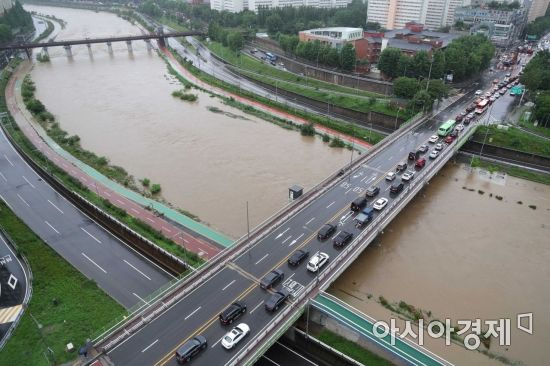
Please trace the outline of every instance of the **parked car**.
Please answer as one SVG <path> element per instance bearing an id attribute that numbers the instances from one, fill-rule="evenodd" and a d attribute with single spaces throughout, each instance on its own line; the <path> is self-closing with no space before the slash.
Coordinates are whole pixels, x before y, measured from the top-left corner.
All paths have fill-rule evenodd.
<path id="1" fill-rule="evenodd" d="M 308 263 L 306 269 L 311 272 L 316 272 L 320 270 L 327 262 L 329 259 L 329 255 L 323 252 L 316 252 L 311 258 Z"/>
<path id="2" fill-rule="evenodd" d="M 387 174 L 385 178 L 388 181 L 393 181 L 395 179 L 396 175 L 394 172 L 391 172 L 387 173 Z"/>
<path id="3" fill-rule="evenodd" d="M 503 88 L 498 92 L 502 95 L 506 94 L 507 90 L 506 88 Z"/>
<path id="4" fill-rule="evenodd" d="M 438 141 L 439 137 L 437 135 L 433 135 L 429 138 L 428 142 L 431 143 L 436 143 Z"/>
<path id="5" fill-rule="evenodd" d="M 460 132 L 464 130 L 464 125 L 462 124 L 458 124 L 455 128 L 456 130 Z"/>
<path id="6" fill-rule="evenodd" d="M 454 141 L 454 137 L 450 135 L 446 137 L 444 141 L 445 143 L 449 144 L 453 142 Z"/>
<path id="7" fill-rule="evenodd" d="M 199 354 L 203 350 L 207 347 L 207 341 L 205 337 L 201 335 L 197 335 L 179 347 L 175 353 L 176 361 L 181 364 L 189 362 L 193 358 Z"/>
<path id="8" fill-rule="evenodd" d="M 409 181 L 414 178 L 415 172 L 413 170 L 409 170 L 402 175 L 402 180 L 405 181 Z"/>
<path id="9" fill-rule="evenodd" d="M 292 255 L 288 260 L 288 264 L 292 266 L 296 266 L 298 265 L 305 259 L 309 256 L 309 251 L 308 251 L 300 249 L 296 251 L 292 254 Z"/>
<path id="10" fill-rule="evenodd" d="M 366 191 L 366 196 L 369 197 L 374 197 L 379 194 L 380 188 L 377 186 L 370 186 Z"/>
<path id="11" fill-rule="evenodd" d="M 435 150 L 432 150 L 429 156 L 429 158 L 433 159 L 437 158 L 438 154 L 439 156 L 439 151 Z"/>
<path id="12" fill-rule="evenodd" d="M 351 203 L 350 208 L 352 211 L 356 212 L 361 210 L 365 207 L 367 203 L 367 199 L 364 197 L 358 197 Z"/>
<path id="13" fill-rule="evenodd" d="M 423 158 L 416 160 L 415 167 L 418 168 L 423 168 L 425 166 L 426 160 Z"/>
<path id="14" fill-rule="evenodd" d="M 269 273 L 262 279 L 260 283 L 260 287 L 263 289 L 269 289 L 273 288 L 276 284 L 284 279 L 284 273 L 282 270 L 276 269 Z"/>
<path id="15" fill-rule="evenodd" d="M 249 334 L 250 330 L 249 326 L 245 323 L 241 323 L 235 327 L 223 337 L 221 342 L 222 346 L 226 349 L 231 349 L 235 347 L 241 340 Z"/>
<path id="16" fill-rule="evenodd" d="M 272 294 L 270 298 L 265 302 L 265 307 L 267 311 L 273 312 L 279 309 L 290 296 L 290 292 L 285 288 L 284 288 Z"/>
<path id="17" fill-rule="evenodd" d="M 476 90 L 475 95 L 481 95 L 483 93 L 482 90 Z"/>
<path id="18" fill-rule="evenodd" d="M 390 193 L 394 194 L 398 194 L 404 189 L 404 185 L 401 181 L 400 183 L 395 183 L 391 185 L 390 189 Z"/>
<path id="19" fill-rule="evenodd" d="M 341 231 L 336 237 L 333 242 L 334 246 L 337 247 L 342 247 L 349 243 L 353 237 L 353 234 L 349 232 L 345 231 Z"/>
<path id="20" fill-rule="evenodd" d="M 421 152 L 419 153 L 424 153 L 428 151 L 429 147 L 428 149 L 428 146 L 423 144 L 423 145 L 420 146 L 418 150 L 419 151 Z"/>
<path id="21" fill-rule="evenodd" d="M 336 225 L 331 224 L 327 223 L 319 230 L 318 235 L 318 239 L 320 240 L 324 240 L 333 234 L 336 230 Z"/>
<path id="22" fill-rule="evenodd" d="M 408 165 L 404 162 L 399 162 L 401 163 L 398 163 L 396 167 L 396 171 L 400 172 L 406 170 L 407 166 Z"/>
<path id="23" fill-rule="evenodd" d="M 490 104 L 494 102 L 496 99 L 496 98 L 492 96 L 489 98 L 489 102 Z"/>
<path id="24" fill-rule="evenodd" d="M 500 94 L 498 92 L 494 92 L 496 93 L 493 95 L 493 98 L 497 99 L 500 98 Z"/>
<path id="25" fill-rule="evenodd" d="M 383 209 L 387 204 L 388 203 L 388 199 L 383 197 L 381 198 L 380 198 L 374 203 L 373 207 L 374 209 L 379 211 Z"/>
<path id="26" fill-rule="evenodd" d="M 220 322 L 224 325 L 231 324 L 248 310 L 244 302 L 240 301 L 236 301 L 224 310 L 219 316 Z"/>

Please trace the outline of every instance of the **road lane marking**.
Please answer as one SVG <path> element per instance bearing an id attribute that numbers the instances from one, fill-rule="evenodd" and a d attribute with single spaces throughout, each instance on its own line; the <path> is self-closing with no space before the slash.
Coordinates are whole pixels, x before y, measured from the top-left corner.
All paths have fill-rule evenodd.
<path id="1" fill-rule="evenodd" d="M 82 255 L 97 267 L 106 274 L 108 272 L 105 270 L 94 261 L 85 254 L 86 253 L 81 252 Z M 137 296 L 135 293 L 133 294 Z"/>
<path id="2" fill-rule="evenodd" d="M 141 301 L 148 305 L 150 304 L 134 292 L 132 292 L 134 296 L 135 296 Z"/>
<path id="3" fill-rule="evenodd" d="M 276 239 L 280 238 L 281 236 L 287 232 L 290 228 L 287 228 L 286 230 L 277 235 Z"/>
<path id="4" fill-rule="evenodd" d="M 22 176 L 25 181 L 33 188 L 36 188 L 24 175 Z"/>
<path id="5" fill-rule="evenodd" d="M 192 312 L 183 319 L 186 320 L 193 315 L 202 308 L 201 307 L 200 305 L 199 307 Z"/>
<path id="6" fill-rule="evenodd" d="M 111 194 L 107 191 L 103 191 L 103 192 L 106 196 L 111 197 Z"/>
<path id="7" fill-rule="evenodd" d="M 251 310 L 250 313 L 251 314 L 261 306 L 264 302 L 264 300 L 263 300 Z"/>
<path id="8" fill-rule="evenodd" d="M 289 245 L 289 247 L 295 244 L 304 234 L 303 232 L 302 234 L 292 241 Z"/>
<path id="9" fill-rule="evenodd" d="M 45 221 L 46 224 L 58 234 L 59 234 L 59 231 L 54 228 L 48 221 Z"/>
<path id="10" fill-rule="evenodd" d="M 121 204 L 121 205 L 125 205 L 125 202 L 119 199 L 117 199 L 115 200 Z"/>
<path id="11" fill-rule="evenodd" d="M 282 366 L 271 359 L 264 355 L 261 356 L 270 362 L 274 365 L 278 366 Z"/>
<path id="12" fill-rule="evenodd" d="M 347 194 L 354 188 L 351 188 L 349 189 L 344 193 Z M 327 208 L 331 206 L 329 204 L 329 206 Z"/>
<path id="13" fill-rule="evenodd" d="M 152 219 L 148 217 L 146 219 L 151 222 L 153 223 L 156 222 Z"/>
<path id="14" fill-rule="evenodd" d="M 234 280 L 232 281 L 226 285 L 226 286 L 222 288 L 222 292 L 223 291 L 233 284 L 236 280 Z"/>
<path id="15" fill-rule="evenodd" d="M 168 233 L 171 233 L 172 232 L 171 229 L 168 228 L 164 226 L 162 226 L 162 230 L 164 230 Z"/>
<path id="16" fill-rule="evenodd" d="M 391 185 L 389 186 L 384 190 L 387 191 L 391 188 Z"/>
<path id="17" fill-rule="evenodd" d="M 158 342 L 158 339 L 157 339 L 141 351 L 143 353 L 145 352 L 153 346 Z"/>
<path id="18" fill-rule="evenodd" d="M 381 168 L 382 165 L 380 165 L 376 167 L 377 170 Z"/>
<path id="19" fill-rule="evenodd" d="M 306 222 L 305 226 L 306 224 L 306 226 L 314 220 L 315 220 L 315 217 L 311 218 L 308 222 Z"/>
<path id="20" fill-rule="evenodd" d="M 130 208 L 131 210 L 137 214 L 141 213 L 138 211 L 138 210 L 134 208 Z"/>
<path id="21" fill-rule="evenodd" d="M 11 166 L 14 167 L 14 165 L 6 155 L 5 153 L 4 156 L 5 158 Z"/>
<path id="22" fill-rule="evenodd" d="M 215 343 L 211 345 L 211 348 L 213 348 L 225 337 L 225 333 L 221 338 L 218 339 Z"/>
<path id="23" fill-rule="evenodd" d="M 52 202 L 48 199 L 47 201 L 54 207 L 62 214 L 64 214 L 64 212 Z"/>
<path id="24" fill-rule="evenodd" d="M 123 261 L 139 273 L 149 280 L 151 280 L 151 278 L 145 274 L 133 265 L 126 260 L 124 259 Z"/>
<path id="25" fill-rule="evenodd" d="M 266 258 L 269 254 L 268 252 L 267 254 L 266 254 L 260 259 L 254 264 L 257 265 Z"/>
<path id="26" fill-rule="evenodd" d="M 0 176 L 4 179 L 5 182 L 7 182 L 7 180 L 5 176 L 0 172 Z"/>
<path id="27" fill-rule="evenodd" d="M 331 239 L 335 239 L 341 232 L 342 231 L 338 231 Z"/>
<path id="28" fill-rule="evenodd" d="M 291 235 L 287 237 L 287 238 L 282 241 L 283 244 L 287 241 L 293 236 Z"/>
<path id="29" fill-rule="evenodd" d="M 30 207 L 29 203 L 23 199 L 21 195 L 18 193 L 17 194 L 17 195 L 23 203 L 24 203 L 29 207 Z"/>
<path id="30" fill-rule="evenodd" d="M 11 210 L 13 211 L 13 208 L 11 206 L 5 199 L 2 195 L 0 195 L 0 199 L 2 199 L 2 200 L 10 209 Z"/>
<path id="31" fill-rule="evenodd" d="M 97 242 L 101 244 L 102 242 L 93 235 L 86 230 L 87 229 L 81 228 L 82 231 L 83 229 L 83 231 Z"/>
<path id="32" fill-rule="evenodd" d="M 287 347 L 278 341 L 276 343 L 278 344 L 289 351 L 306 361 L 311 364 L 316 366 L 319 365 L 315 363 L 308 359 L 291 349 Z"/>
<path id="33" fill-rule="evenodd" d="M 331 207 L 335 202 L 334 200 L 332 203 L 331 203 L 326 207 L 327 209 Z"/>
<path id="34" fill-rule="evenodd" d="M 391 158 L 388 159 L 388 161 L 392 161 L 394 156 L 393 155 L 389 157 Z"/>

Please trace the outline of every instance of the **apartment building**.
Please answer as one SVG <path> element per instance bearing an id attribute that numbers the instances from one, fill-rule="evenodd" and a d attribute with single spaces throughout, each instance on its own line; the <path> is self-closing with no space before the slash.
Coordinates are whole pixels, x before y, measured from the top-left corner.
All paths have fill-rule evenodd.
<path id="1" fill-rule="evenodd" d="M 345 7 L 353 0 L 245 0 L 243 3 L 243 0 L 211 0 L 210 5 L 211 9 L 220 11 L 239 12 L 245 10 L 250 10 L 254 12 L 258 12 L 258 9 L 263 7 L 268 8 L 273 8 L 290 6 L 294 7 L 307 6 L 323 8 L 328 8 Z"/>
<path id="2" fill-rule="evenodd" d="M 550 0 L 532 0 L 531 3 L 527 19 L 529 23 L 533 21 L 537 18 L 545 15 L 545 13 L 549 6 L 550 2 Z"/>

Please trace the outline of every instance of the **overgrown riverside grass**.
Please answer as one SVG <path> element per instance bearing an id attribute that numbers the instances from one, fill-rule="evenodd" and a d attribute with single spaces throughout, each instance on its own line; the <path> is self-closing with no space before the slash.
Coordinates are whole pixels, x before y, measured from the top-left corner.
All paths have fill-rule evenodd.
<path id="1" fill-rule="evenodd" d="M 53 31 L 54 30 L 54 26 L 52 22 L 49 20 L 43 19 L 43 21 L 46 21 L 47 25 L 47 29 L 39 35 L 39 37 L 33 41 L 37 43 L 43 40 L 49 36 Z"/>
<path id="2" fill-rule="evenodd" d="M 101 209 L 119 220 L 138 233 L 162 248 L 187 262 L 190 266 L 197 267 L 204 262 L 197 254 L 186 250 L 144 222 L 127 214 L 127 212 L 110 203 L 108 200 L 102 198 L 95 192 L 91 191 L 79 181 L 68 174 L 54 164 L 33 145 L 10 117 L 8 121 L 4 119 L 4 127 L 19 147 L 36 162 L 45 169 L 52 175 L 62 182 L 65 187 L 79 194 L 94 204 Z M 0 112 L 8 112 L 5 99 L 5 89 L 11 73 L 4 69 L 1 74 L 0 79 Z M 191 216 L 186 211 L 182 213 Z M 13 68 L 18 63 L 14 63 Z"/>
<path id="3" fill-rule="evenodd" d="M 328 128 L 334 131 L 363 140 L 373 145 L 382 140 L 385 136 L 377 132 L 360 127 L 352 123 L 330 119 L 326 117 L 292 108 L 282 104 L 241 89 L 205 73 L 192 65 L 192 63 L 185 61 L 175 50 L 170 49 L 176 60 L 192 74 L 204 82 L 232 93 L 250 99 L 255 100 L 263 104 L 302 118 Z M 252 108 L 241 103 L 228 99 L 233 103 L 232 105 L 246 111 Z M 183 82 L 188 82 L 187 80 L 170 67 L 170 72 Z M 294 125 L 295 123 L 281 119 L 280 120 Z"/>
<path id="4" fill-rule="evenodd" d="M 500 171 L 512 176 L 536 182 L 548 185 L 550 185 L 550 175 L 546 174 L 533 172 L 528 170 L 513 166 L 509 166 L 481 160 L 477 157 L 474 157 L 472 161 L 472 167 L 478 167 L 483 168 L 491 172 Z"/>
<path id="5" fill-rule="evenodd" d="M 478 142 L 484 142 L 493 145 L 548 157 L 550 157 L 550 143 L 545 139 L 541 137 L 537 137 L 513 127 L 511 127 L 507 130 L 497 128 L 497 126 L 480 126 L 472 138 Z M 487 137 L 485 140 L 485 135 L 487 132 Z"/>
<path id="6" fill-rule="evenodd" d="M 352 96 L 384 98 L 389 98 L 381 94 L 348 87 L 321 81 L 311 77 L 300 76 L 290 72 L 278 69 L 262 62 L 255 58 L 248 55 L 243 52 L 238 53 L 225 46 L 218 42 L 212 41 L 205 44 L 213 53 L 222 58 L 231 64 L 240 68 L 251 71 L 258 74 L 264 74 L 278 79 L 284 81 L 303 84 L 320 89 L 349 94 Z"/>
<path id="7" fill-rule="evenodd" d="M 84 344 L 89 336 L 116 317 L 126 313 L 124 308 L 104 293 L 95 282 L 87 278 L 73 267 L 31 231 L 4 203 L 0 200 L 0 224 L 17 245 L 19 252 L 25 256 L 30 264 L 34 279 L 32 284 L 33 290 L 29 305 L 17 327 L 0 354 L 0 365 L 26 365 L 33 366 L 50 365 L 55 356 L 55 364 L 61 364 L 76 358 L 77 351 L 69 353 L 64 350 L 67 343 L 71 342 L 77 349 Z M 53 357 L 46 348 L 53 349 Z M 51 357 L 47 362 L 45 357 Z M 38 324 L 42 326 L 40 330 Z"/>
<path id="8" fill-rule="evenodd" d="M 176 97 L 182 100 L 193 102 L 197 100 L 198 98 L 199 97 L 195 94 L 187 93 L 186 94 L 184 90 L 180 90 L 172 92 L 172 96 Z"/>
<path id="9" fill-rule="evenodd" d="M 374 366 L 385 366 L 393 365 L 392 363 L 353 342 L 348 340 L 343 337 L 328 330 L 324 329 L 315 337 L 324 343 L 348 356 L 349 357 L 365 365 Z"/>

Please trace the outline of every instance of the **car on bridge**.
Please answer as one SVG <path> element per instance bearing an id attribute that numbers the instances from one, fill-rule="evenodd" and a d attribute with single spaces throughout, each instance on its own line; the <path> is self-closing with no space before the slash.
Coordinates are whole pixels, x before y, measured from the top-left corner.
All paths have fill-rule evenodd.
<path id="1" fill-rule="evenodd" d="M 403 162 L 401 162 L 397 164 L 396 169 L 397 172 L 405 171 L 407 168 L 407 163 Z"/>
<path id="2" fill-rule="evenodd" d="M 263 289 L 269 289 L 273 288 L 276 284 L 284 279 L 284 273 L 282 270 L 276 269 L 269 273 L 262 279 L 260 283 L 260 287 Z"/>
<path id="3" fill-rule="evenodd" d="M 329 255 L 323 252 L 316 252 L 309 261 L 306 267 L 308 271 L 313 272 L 317 272 L 327 263 L 329 259 Z"/>
<path id="4" fill-rule="evenodd" d="M 399 194 L 404 189 L 404 185 L 401 181 L 401 183 L 397 183 L 392 185 L 390 188 L 390 193 L 395 194 Z"/>
<path id="5" fill-rule="evenodd" d="M 320 240 L 324 240 L 331 236 L 336 230 L 337 226 L 329 223 L 327 223 L 319 230 L 318 235 L 318 239 Z"/>
<path id="6" fill-rule="evenodd" d="M 408 160 L 411 161 L 413 161 L 419 158 L 420 154 L 420 151 L 415 151 L 417 152 L 409 152 L 408 156 Z"/>
<path id="7" fill-rule="evenodd" d="M 388 172 L 385 178 L 388 181 L 393 181 L 395 179 L 396 175 L 394 172 Z"/>
<path id="8" fill-rule="evenodd" d="M 435 149 L 437 151 L 439 151 L 443 149 L 443 145 L 441 143 L 437 143 L 439 144 L 436 144 Z"/>
<path id="9" fill-rule="evenodd" d="M 366 205 L 367 203 L 367 199 L 364 197 L 357 197 L 351 204 L 350 209 L 355 212 L 362 210 Z"/>
<path id="10" fill-rule="evenodd" d="M 207 341 L 205 337 L 201 335 L 197 335 L 185 343 L 180 347 L 179 347 L 175 353 L 176 361 L 181 364 L 189 362 L 193 358 L 199 354 L 203 350 L 207 347 Z"/>
<path id="11" fill-rule="evenodd" d="M 456 137 L 454 137 L 451 135 L 450 135 L 446 137 L 444 141 L 445 143 L 449 144 L 453 142 L 455 138 Z"/>
<path id="12" fill-rule="evenodd" d="M 405 181 L 409 181 L 414 178 L 415 172 L 413 170 L 409 170 L 402 175 L 402 180 Z"/>
<path id="13" fill-rule="evenodd" d="M 377 186 L 370 186 L 366 191 L 366 197 L 374 197 L 379 194 L 380 188 Z"/>
<path id="14" fill-rule="evenodd" d="M 333 241 L 334 246 L 337 247 L 342 247 L 349 243 L 353 237 L 353 234 L 349 232 L 345 231 L 341 231 L 336 237 Z"/>
<path id="15" fill-rule="evenodd" d="M 296 251 L 295 251 L 292 256 L 288 259 L 288 264 L 292 266 L 296 266 L 298 265 L 305 259 L 309 256 L 309 251 L 308 251 L 300 249 Z"/>
<path id="16" fill-rule="evenodd" d="M 464 130 L 464 126 L 463 124 L 459 124 L 455 127 L 456 131 L 460 132 Z"/>
<path id="17" fill-rule="evenodd" d="M 246 304 L 242 301 L 236 301 L 224 310 L 219 316 L 220 322 L 224 325 L 232 324 L 234 321 L 244 314 L 247 310 Z"/>
<path id="18" fill-rule="evenodd" d="M 417 160 L 415 164 L 415 167 L 420 169 L 424 167 L 426 162 L 427 161 L 423 158 L 421 158 Z"/>
<path id="19" fill-rule="evenodd" d="M 429 149 L 427 145 L 424 144 L 420 146 L 418 150 L 421 153 L 426 153 L 428 150 Z"/>
<path id="20" fill-rule="evenodd" d="M 374 203 L 373 208 L 376 210 L 381 210 L 387 205 L 388 201 L 388 199 L 384 197 L 380 198 Z"/>
<path id="21" fill-rule="evenodd" d="M 241 323 L 235 327 L 223 337 L 221 343 L 224 348 L 229 350 L 233 348 L 245 337 L 249 334 L 250 330 L 249 326 L 245 323 Z"/>
<path id="22" fill-rule="evenodd" d="M 439 137 L 438 136 L 434 134 L 434 135 L 431 136 L 428 141 L 430 143 L 436 143 L 439 139 Z"/>
<path id="23" fill-rule="evenodd" d="M 439 151 L 437 150 L 432 150 L 429 156 L 430 159 L 434 159 L 438 157 L 439 153 Z"/>
<path id="24" fill-rule="evenodd" d="M 272 295 L 265 303 L 265 307 L 267 311 L 273 312 L 279 309 L 290 296 L 290 292 L 285 288 L 284 288 L 280 290 L 272 294 Z"/>

